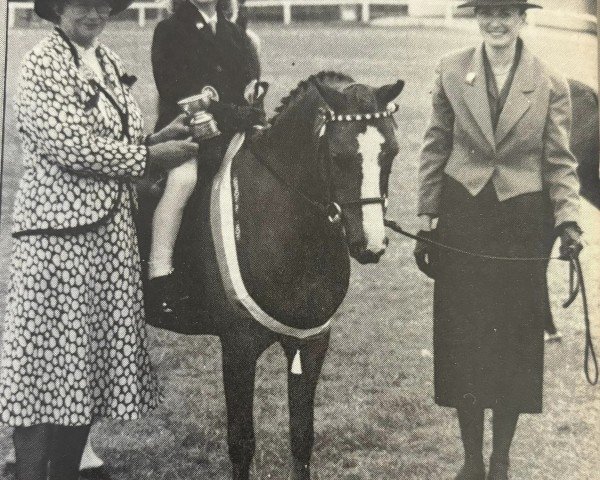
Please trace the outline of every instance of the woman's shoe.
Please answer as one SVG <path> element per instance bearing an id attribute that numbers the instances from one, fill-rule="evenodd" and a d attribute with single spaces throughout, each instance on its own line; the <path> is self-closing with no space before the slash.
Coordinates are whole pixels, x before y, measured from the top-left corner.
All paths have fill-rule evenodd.
<path id="1" fill-rule="evenodd" d="M 458 473 L 454 480 L 485 480 L 486 478 L 485 466 L 484 466 L 483 462 L 479 463 L 471 463 L 465 462 L 461 469 Z"/>
<path id="2" fill-rule="evenodd" d="M 491 457 L 489 471 L 486 480 L 509 480 L 509 463 L 508 459 L 502 460 L 495 460 Z"/>

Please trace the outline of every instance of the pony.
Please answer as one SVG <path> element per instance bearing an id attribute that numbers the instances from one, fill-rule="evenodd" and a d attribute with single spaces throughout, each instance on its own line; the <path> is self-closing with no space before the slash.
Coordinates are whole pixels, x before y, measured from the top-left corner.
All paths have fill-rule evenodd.
<path id="1" fill-rule="evenodd" d="M 233 480 L 247 480 L 255 448 L 253 405 L 256 364 L 262 352 L 278 341 L 287 359 L 291 447 L 290 480 L 307 480 L 311 478 L 310 461 L 314 440 L 314 395 L 330 339 L 330 320 L 347 294 L 350 276 L 350 256 L 362 264 L 376 263 L 384 253 L 387 245 L 384 218 L 390 171 L 399 149 L 395 133 L 396 125 L 392 115 L 398 107 L 391 103 L 403 90 L 403 80 L 377 88 L 357 83 L 348 75 L 332 72 L 320 72 L 299 83 L 281 103 L 266 129 L 246 142 L 227 167 L 225 183 L 231 185 L 233 205 L 225 205 L 225 210 L 234 215 L 231 234 L 215 231 L 215 186 L 210 176 L 204 174 L 187 206 L 176 245 L 175 268 L 185 276 L 190 295 L 190 304 L 174 325 L 149 316 L 148 323 L 182 333 L 218 335 L 222 344 L 223 376 L 227 412 L 228 444 Z M 140 191 L 140 223 L 138 233 L 143 261 L 147 258 L 153 202 Z M 245 291 L 232 301 L 231 284 L 223 265 L 229 254 L 220 243 L 234 241 L 239 275 Z M 214 166 L 217 176 L 223 182 L 225 166 Z"/>
<path id="2" fill-rule="evenodd" d="M 600 209 L 600 178 L 599 155 L 599 121 L 598 96 L 594 89 L 583 83 L 572 79 L 568 79 L 572 101 L 573 123 L 570 144 L 572 150 L 578 161 L 578 172 L 581 184 L 581 195 L 589 201 L 595 208 Z"/>

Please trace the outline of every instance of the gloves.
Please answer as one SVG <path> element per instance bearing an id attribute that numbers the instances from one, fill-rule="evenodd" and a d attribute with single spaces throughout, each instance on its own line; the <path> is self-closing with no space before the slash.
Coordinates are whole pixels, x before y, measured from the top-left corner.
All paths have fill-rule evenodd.
<path id="1" fill-rule="evenodd" d="M 220 102 L 212 102 L 206 110 L 212 114 L 220 130 L 224 133 L 229 133 L 245 131 L 254 125 L 260 123 L 261 117 L 263 113 L 259 108 L 252 106 L 241 106 Z"/>
<path id="2" fill-rule="evenodd" d="M 418 268 L 430 278 L 434 279 L 438 253 L 436 247 L 422 240 L 417 240 L 417 242 L 413 253 L 414 253 L 415 260 Z M 418 232 L 417 236 L 433 241 L 437 241 L 437 231 L 434 229 L 429 231 L 422 230 Z"/>
<path id="3" fill-rule="evenodd" d="M 579 253 L 583 248 L 583 245 L 581 241 L 581 237 L 582 231 L 578 225 L 574 222 L 567 222 L 559 225 L 559 233 L 561 241 L 560 250 L 560 259 L 567 260 L 572 256 L 577 257 Z"/>

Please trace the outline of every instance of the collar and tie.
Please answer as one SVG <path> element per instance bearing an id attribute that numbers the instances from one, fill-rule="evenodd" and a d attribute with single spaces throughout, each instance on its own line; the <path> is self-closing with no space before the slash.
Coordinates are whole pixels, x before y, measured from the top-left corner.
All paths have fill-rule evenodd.
<path id="1" fill-rule="evenodd" d="M 209 27 L 214 35 L 216 33 L 217 21 L 217 15 L 216 13 L 210 17 L 204 14 L 202 11 L 198 10 L 199 15 L 200 13 L 201 20 L 195 24 L 199 30 L 205 27 Z"/>

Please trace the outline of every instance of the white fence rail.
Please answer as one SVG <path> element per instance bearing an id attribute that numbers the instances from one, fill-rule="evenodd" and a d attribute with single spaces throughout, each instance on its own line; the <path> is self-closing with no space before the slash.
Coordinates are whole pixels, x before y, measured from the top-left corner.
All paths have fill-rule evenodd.
<path id="1" fill-rule="evenodd" d="M 292 22 L 292 7 L 297 6 L 360 6 L 361 16 L 361 21 L 366 22 L 370 21 L 370 9 L 372 5 L 407 5 L 411 2 L 404 2 L 397 0 L 247 0 L 244 5 L 250 8 L 281 7 L 283 11 L 283 23 L 287 25 Z"/>
<path id="2" fill-rule="evenodd" d="M 250 8 L 262 8 L 275 7 L 282 8 L 283 16 L 283 23 L 287 25 L 292 22 L 292 7 L 299 6 L 338 6 L 341 8 L 349 6 L 360 6 L 360 18 L 362 22 L 369 22 L 371 17 L 371 6 L 376 5 L 389 5 L 400 6 L 405 5 L 409 7 L 416 0 L 409 0 L 405 1 L 399 0 L 247 0 L 244 5 Z M 138 24 L 143 27 L 146 23 L 146 11 L 151 10 L 157 10 L 162 14 L 170 9 L 171 4 L 170 0 L 163 0 L 151 1 L 136 1 L 129 8 L 138 11 Z M 8 21 L 9 27 L 14 27 L 16 16 L 16 10 L 33 10 L 33 2 L 9 2 L 8 9 Z M 452 1 L 442 0 L 434 0 L 426 3 L 443 4 L 448 4 L 447 14 L 452 15 Z"/>
<path id="3" fill-rule="evenodd" d="M 162 13 L 167 11 L 170 7 L 170 0 L 163 0 L 161 1 L 144 1 L 134 2 L 129 8 L 138 11 L 138 23 L 142 28 L 146 23 L 146 10 L 156 10 Z M 33 11 L 34 3 L 32 2 L 9 2 L 8 7 L 8 24 L 9 28 L 14 26 L 16 17 L 17 10 Z"/>
<path id="4" fill-rule="evenodd" d="M 443 16 L 447 25 L 452 23 L 456 6 L 463 2 L 459 0 L 246 0 L 245 5 L 249 8 L 282 8 L 284 25 L 292 24 L 292 8 L 298 6 L 340 6 L 340 14 L 343 19 L 344 7 L 360 7 L 360 20 L 365 23 L 371 21 L 371 7 L 384 5 L 407 6 L 409 16 L 425 17 L 434 16 L 439 17 Z M 532 12 L 529 18 L 531 24 L 547 25 L 557 27 L 566 27 L 570 25 L 572 29 L 594 31 L 597 21 L 595 16 L 586 14 L 550 10 L 546 11 Z M 129 8 L 137 11 L 138 24 L 142 27 L 146 25 L 146 11 L 151 10 L 157 11 L 160 17 L 170 10 L 172 0 L 142 0 L 133 2 Z M 8 27 L 14 27 L 17 10 L 24 10 L 33 11 L 33 1 L 21 2 L 14 2 L 10 1 L 8 5 Z"/>

